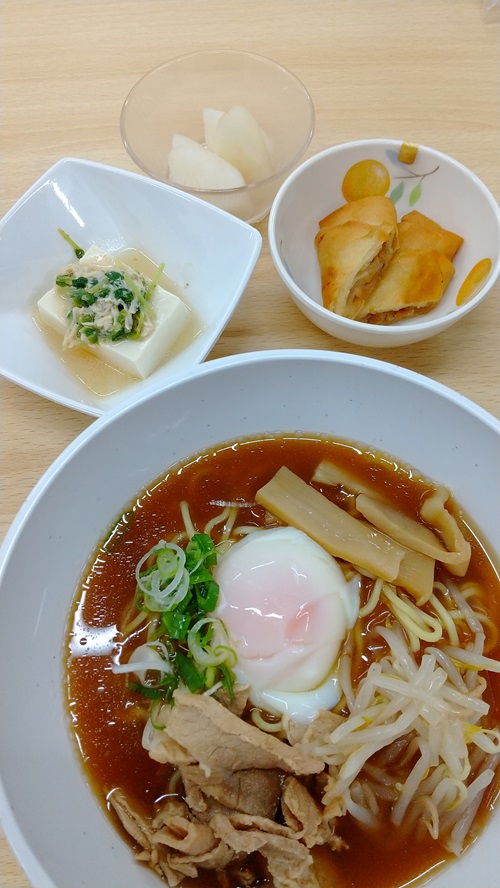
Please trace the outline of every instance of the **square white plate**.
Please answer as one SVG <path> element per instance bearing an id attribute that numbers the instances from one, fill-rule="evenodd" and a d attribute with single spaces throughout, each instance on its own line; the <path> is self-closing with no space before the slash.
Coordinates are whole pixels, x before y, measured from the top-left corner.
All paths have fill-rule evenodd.
<path id="1" fill-rule="evenodd" d="M 260 233 L 247 224 L 205 202 L 172 187 L 151 180 L 139 174 L 80 159 L 64 158 L 51 167 L 0 220 L 0 373 L 18 385 L 66 406 L 96 416 L 111 410 L 123 401 L 138 398 L 187 373 L 206 357 L 223 330 L 242 295 L 260 253 L 262 241 Z M 60 357 L 36 322 L 36 301 L 53 285 L 56 274 L 75 258 L 71 248 L 57 231 L 62 228 L 85 250 L 93 243 L 111 253 L 136 248 L 157 264 L 164 263 L 169 278 L 199 319 L 200 332 L 145 380 L 134 380 L 126 387 L 104 397 L 91 392 Z"/>

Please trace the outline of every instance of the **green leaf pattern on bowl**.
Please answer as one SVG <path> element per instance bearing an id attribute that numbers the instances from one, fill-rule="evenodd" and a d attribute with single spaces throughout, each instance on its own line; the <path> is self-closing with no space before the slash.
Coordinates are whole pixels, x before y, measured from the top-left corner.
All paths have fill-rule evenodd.
<path id="1" fill-rule="evenodd" d="M 400 180 L 390 193 L 389 197 L 394 204 L 401 200 L 404 194 L 407 184 L 410 185 L 412 180 L 417 180 L 409 192 L 408 201 L 410 207 L 414 206 L 422 196 L 423 186 L 423 180 L 437 172 L 439 169 L 439 165 L 433 169 L 423 173 L 415 173 L 408 168 L 408 173 L 405 175 L 391 177 L 393 182 Z M 410 180 L 408 183 L 404 180 Z"/>

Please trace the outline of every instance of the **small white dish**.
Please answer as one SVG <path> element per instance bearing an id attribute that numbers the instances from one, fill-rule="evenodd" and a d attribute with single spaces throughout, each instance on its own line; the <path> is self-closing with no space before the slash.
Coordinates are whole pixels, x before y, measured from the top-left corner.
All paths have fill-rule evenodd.
<path id="1" fill-rule="evenodd" d="M 456 160 L 432 148 L 420 146 L 415 161 L 410 164 L 399 162 L 398 156 L 402 143 L 396 140 L 374 139 L 341 144 L 320 152 L 297 167 L 281 186 L 273 203 L 269 219 L 269 238 L 271 254 L 277 271 L 296 305 L 311 322 L 330 335 L 354 344 L 373 348 L 402 346 L 420 341 L 443 331 L 464 317 L 482 302 L 493 286 L 500 272 L 500 210 L 493 196 L 477 176 Z M 347 201 L 341 191 L 344 176 L 356 163 L 373 160 L 384 165 L 390 178 L 385 194 L 395 203 L 398 219 L 412 210 L 417 210 L 445 228 L 463 236 L 464 242 L 453 260 L 455 273 L 440 302 L 430 312 L 405 319 L 391 325 L 377 325 L 349 319 L 334 313 L 323 306 L 319 265 L 314 240 L 320 220 Z M 470 272 L 483 260 L 492 262 L 487 273 L 467 299 L 457 305 L 459 291 Z"/>
<path id="2" fill-rule="evenodd" d="M 51 167 L 7 213 L 0 223 L 0 374 L 26 389 L 78 411 L 98 416 L 127 400 L 137 398 L 188 372 L 206 357 L 223 330 L 242 295 L 260 253 L 262 240 L 259 231 L 204 201 L 139 174 L 80 159 L 64 158 Z M 156 264 L 165 263 L 165 271 L 195 316 L 189 337 L 157 370 L 144 380 L 123 378 L 113 392 L 98 394 L 83 383 L 39 326 L 36 302 L 52 286 L 57 273 L 76 258 L 70 247 L 57 231 L 61 228 L 86 250 L 92 243 L 113 254 L 136 248 Z"/>

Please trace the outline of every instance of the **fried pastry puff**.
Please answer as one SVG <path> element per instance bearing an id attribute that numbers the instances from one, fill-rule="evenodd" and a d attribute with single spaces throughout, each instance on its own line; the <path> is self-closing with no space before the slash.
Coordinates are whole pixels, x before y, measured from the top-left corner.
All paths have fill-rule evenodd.
<path id="1" fill-rule="evenodd" d="M 439 302 L 454 273 L 454 267 L 450 260 L 439 250 L 414 250 L 399 248 L 394 254 L 389 264 L 380 277 L 370 296 L 364 303 L 358 315 L 358 320 L 379 324 L 390 324 L 401 319 L 428 312 Z"/>
<path id="2" fill-rule="evenodd" d="M 451 262 L 464 241 L 460 235 L 445 229 L 428 217 L 415 210 L 402 217 L 398 225 L 399 245 L 401 249 L 422 250 L 440 250 Z"/>
<path id="3" fill-rule="evenodd" d="M 377 196 L 364 198 L 345 204 L 321 220 L 315 241 L 320 269 L 323 303 L 326 308 L 347 318 L 355 319 L 373 289 L 380 274 L 388 264 L 398 243 L 396 210 L 389 198 Z"/>

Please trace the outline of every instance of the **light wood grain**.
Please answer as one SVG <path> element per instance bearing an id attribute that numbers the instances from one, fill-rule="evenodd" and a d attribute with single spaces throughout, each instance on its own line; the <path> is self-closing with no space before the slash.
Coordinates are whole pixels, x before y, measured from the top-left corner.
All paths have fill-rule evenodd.
<path id="1" fill-rule="evenodd" d="M 316 106 L 317 124 L 309 155 L 333 144 L 352 139 L 385 136 L 435 146 L 473 169 L 496 196 L 500 194 L 498 58 L 499 23 L 485 20 L 483 0 L 272 0 L 211 0 L 111 0 L 94 2 L 6 0 L 0 6 L 2 45 L 2 191 L 0 208 L 2 215 L 47 168 L 63 156 L 76 156 L 135 170 L 121 143 L 118 123 L 122 103 L 133 84 L 144 72 L 172 56 L 202 48 L 234 47 L 272 57 L 294 71 L 308 86 Z M 423 373 L 459 391 L 495 415 L 500 416 L 499 318 L 500 284 L 479 309 L 451 330 L 433 339 L 406 348 L 374 351 L 347 345 L 319 331 L 293 306 L 271 263 L 265 222 L 258 224 L 264 240 L 262 253 L 242 301 L 209 358 L 267 348 L 306 347 L 369 355 Z M 51 403 L 4 380 L 0 382 L 1 412 L 1 537 L 30 490 L 54 458 L 93 420 Z M 0 888 L 30 888 L 4 837 L 0 833 Z"/>

